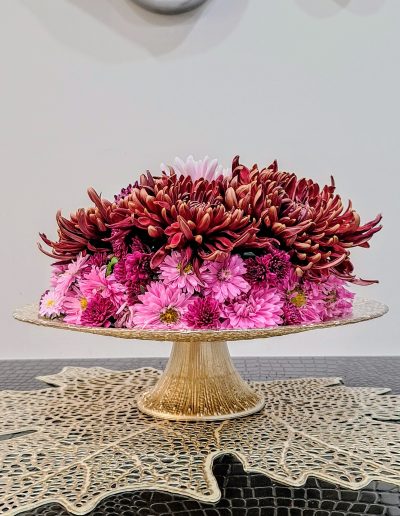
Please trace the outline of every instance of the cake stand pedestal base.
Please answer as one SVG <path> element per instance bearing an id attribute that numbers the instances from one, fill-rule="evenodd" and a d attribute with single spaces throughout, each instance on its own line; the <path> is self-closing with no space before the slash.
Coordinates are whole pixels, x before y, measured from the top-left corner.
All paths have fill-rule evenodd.
<path id="1" fill-rule="evenodd" d="M 146 414 L 159 418 L 171 420 L 222 420 L 245 416 L 258 412 L 263 408 L 265 401 L 263 394 L 254 390 L 249 384 L 242 379 L 232 362 L 226 342 L 175 342 L 166 369 L 154 387 L 139 395 L 137 402 L 139 410 Z"/>

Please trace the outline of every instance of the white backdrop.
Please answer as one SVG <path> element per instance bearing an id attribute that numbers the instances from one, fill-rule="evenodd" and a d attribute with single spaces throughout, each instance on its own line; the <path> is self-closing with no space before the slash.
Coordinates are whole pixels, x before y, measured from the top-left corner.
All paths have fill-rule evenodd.
<path id="1" fill-rule="evenodd" d="M 145 167 L 156 169 L 161 161 L 171 162 L 175 155 L 217 156 L 227 164 L 238 152 L 244 161 L 266 164 L 278 157 L 281 167 L 324 181 L 334 172 L 339 192 L 352 199 L 366 221 L 382 209 L 386 228 L 373 239 L 372 249 L 353 253 L 360 276 L 381 279 L 380 285 L 362 289 L 364 295 L 388 302 L 392 312 L 383 319 L 347 328 L 307 333 L 274 340 L 232 344 L 231 350 L 237 355 L 332 355 L 399 354 L 399 252 L 398 202 L 399 175 L 400 1 L 391 0 L 210 0 L 198 11 L 170 18 L 145 12 L 129 0 L 2 0 L 0 7 L 0 65 L 1 277 L 1 331 L 0 358 L 137 356 L 167 355 L 168 344 L 117 340 L 33 327 L 11 320 L 13 307 L 35 300 L 47 285 L 50 261 L 35 249 L 38 230 L 55 237 L 55 212 L 60 207 L 65 214 L 87 204 L 86 187 L 92 185 L 108 197 L 133 180 Z"/>

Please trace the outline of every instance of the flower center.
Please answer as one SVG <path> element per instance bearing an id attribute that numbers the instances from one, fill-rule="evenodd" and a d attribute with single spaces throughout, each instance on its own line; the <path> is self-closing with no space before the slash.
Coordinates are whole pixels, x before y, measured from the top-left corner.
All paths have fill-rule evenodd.
<path id="1" fill-rule="evenodd" d="M 161 322 L 165 324 L 173 324 L 177 322 L 180 318 L 180 314 L 178 310 L 176 308 L 172 307 L 168 307 L 162 313 L 161 312 L 159 317 Z"/>
<path id="2" fill-rule="evenodd" d="M 87 308 L 88 302 L 86 298 L 84 297 L 80 299 L 80 305 L 82 310 L 85 310 Z"/>
<path id="3" fill-rule="evenodd" d="M 177 269 L 182 273 L 187 274 L 192 272 L 193 268 L 193 267 L 189 262 L 184 268 L 181 262 L 177 265 Z"/>
<path id="4" fill-rule="evenodd" d="M 297 291 L 296 289 L 289 292 L 289 299 L 290 301 L 295 307 L 300 308 L 307 304 L 307 298 L 305 294 L 302 290 L 298 289 Z"/>
<path id="5" fill-rule="evenodd" d="M 46 306 L 49 308 L 54 306 L 55 305 L 55 301 L 53 299 L 49 299 L 48 301 L 47 299 Z"/>
<path id="6" fill-rule="evenodd" d="M 337 301 L 338 297 L 337 291 L 335 289 L 330 291 L 329 291 L 325 299 L 326 302 L 330 304 L 333 303 L 335 303 Z"/>
<path id="7" fill-rule="evenodd" d="M 217 276 L 218 280 L 223 281 L 225 281 L 231 277 L 231 273 L 229 269 L 222 268 L 217 274 Z"/>
<path id="8" fill-rule="evenodd" d="M 204 311 L 200 316 L 199 318 L 202 324 L 207 325 L 214 323 L 215 315 L 213 312 L 209 311 Z"/>

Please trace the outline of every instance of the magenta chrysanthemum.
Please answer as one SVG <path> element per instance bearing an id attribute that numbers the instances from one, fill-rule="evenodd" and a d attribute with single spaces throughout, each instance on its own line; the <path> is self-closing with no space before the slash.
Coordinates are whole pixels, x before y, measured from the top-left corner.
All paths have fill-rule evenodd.
<path id="1" fill-rule="evenodd" d="M 136 282 L 147 283 L 154 275 L 154 271 L 150 268 L 151 255 L 143 253 L 139 251 L 135 251 L 128 254 L 115 265 L 114 271 L 116 278 L 120 283 Z"/>
<path id="2" fill-rule="evenodd" d="M 292 303 L 286 300 L 283 305 L 282 310 L 282 318 L 285 325 L 300 325 L 302 322 L 302 318 L 300 310 Z"/>
<path id="3" fill-rule="evenodd" d="M 272 248 L 267 253 L 261 256 L 256 256 L 245 260 L 246 273 L 244 277 L 251 285 L 259 286 L 265 283 L 269 285 L 276 285 L 277 282 L 282 282 L 286 280 L 290 272 L 290 257 L 288 253 Z"/>
<path id="4" fill-rule="evenodd" d="M 125 235 L 116 230 L 112 230 L 110 238 L 111 248 L 112 254 L 120 260 L 125 257 L 129 250 L 128 246 L 125 240 Z"/>
<path id="5" fill-rule="evenodd" d="M 89 256 L 89 258 L 87 262 L 87 268 L 89 268 L 89 271 L 92 266 L 100 268 L 106 265 L 108 260 L 108 256 L 107 253 L 103 252 L 99 252 Z"/>
<path id="6" fill-rule="evenodd" d="M 94 326 L 98 327 L 100 326 L 109 327 L 111 324 L 110 318 L 115 314 L 115 306 L 109 297 L 103 297 L 100 293 L 96 293 L 93 298 L 89 301 L 86 308 L 83 312 L 81 316 L 81 324 L 87 326 Z"/>
<path id="7" fill-rule="evenodd" d="M 126 187 L 121 189 L 121 190 L 118 194 L 114 195 L 114 199 L 116 203 L 117 202 L 119 201 L 130 194 L 132 190 L 133 187 L 132 184 L 130 184 Z"/>
<path id="8" fill-rule="evenodd" d="M 203 266 L 200 271 L 201 277 L 205 284 L 205 295 L 212 295 L 217 301 L 222 302 L 232 299 L 241 294 L 249 291 L 251 285 L 243 278 L 246 272 L 246 268 L 243 259 L 238 255 L 233 255 L 222 262 L 210 262 Z"/>
<path id="9" fill-rule="evenodd" d="M 267 278 L 267 269 L 263 261 L 263 257 L 252 257 L 245 260 L 245 266 L 246 270 L 245 277 L 246 281 L 252 285 L 260 285 L 266 282 Z"/>
<path id="10" fill-rule="evenodd" d="M 243 294 L 224 306 L 223 311 L 223 316 L 225 320 L 222 325 L 223 328 L 238 328 L 242 329 L 249 328 L 262 328 L 275 326 L 281 324 L 282 306 L 282 299 L 278 292 L 275 288 L 257 288 L 247 294 Z"/>
<path id="11" fill-rule="evenodd" d="M 290 264 L 290 258 L 289 254 L 283 251 L 273 248 L 271 248 L 270 252 L 266 254 L 263 258 L 263 262 L 267 270 L 267 279 L 271 282 L 281 282 L 285 281 L 288 276 L 290 272 L 291 265 Z"/>
<path id="12" fill-rule="evenodd" d="M 135 306 L 133 317 L 133 323 L 137 326 L 145 328 L 162 329 L 176 329 L 182 327 L 183 323 L 183 317 L 187 309 L 188 299 L 187 295 L 178 290 L 165 285 L 161 282 L 153 282 L 149 284 L 145 293 L 138 296 L 139 301 Z"/>
<path id="13" fill-rule="evenodd" d="M 217 300 L 209 297 L 203 298 L 197 297 L 190 303 L 189 303 L 185 317 L 185 321 L 190 328 L 199 329 L 215 329 L 220 327 L 221 305 Z"/>
<path id="14" fill-rule="evenodd" d="M 146 291 L 147 285 L 146 283 L 136 282 L 130 282 L 125 285 L 126 291 L 126 299 L 128 306 L 132 306 L 136 304 L 138 301 L 138 296 L 145 293 Z"/>

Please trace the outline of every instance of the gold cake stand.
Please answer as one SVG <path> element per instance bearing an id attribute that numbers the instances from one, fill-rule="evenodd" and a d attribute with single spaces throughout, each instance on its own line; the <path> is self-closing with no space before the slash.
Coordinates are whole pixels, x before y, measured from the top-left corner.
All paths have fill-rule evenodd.
<path id="1" fill-rule="evenodd" d="M 37 305 L 30 305 L 17 310 L 14 314 L 15 319 L 37 325 L 60 329 L 91 333 L 119 338 L 170 341 L 174 343 L 168 363 L 165 370 L 154 386 L 138 395 L 137 406 L 143 413 L 158 418 L 173 420 L 215 421 L 243 417 L 260 411 L 265 406 L 265 398 L 262 392 L 254 390 L 248 383 L 243 380 L 234 366 L 228 350 L 227 341 L 267 338 L 295 333 L 356 323 L 380 317 L 388 311 L 387 306 L 376 301 L 356 298 L 352 314 L 347 317 L 322 323 L 294 326 L 285 326 L 261 329 L 235 330 L 181 330 L 177 331 L 86 327 L 67 324 L 58 319 L 47 319 L 39 317 Z"/>

